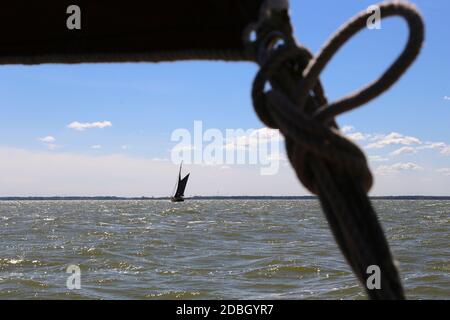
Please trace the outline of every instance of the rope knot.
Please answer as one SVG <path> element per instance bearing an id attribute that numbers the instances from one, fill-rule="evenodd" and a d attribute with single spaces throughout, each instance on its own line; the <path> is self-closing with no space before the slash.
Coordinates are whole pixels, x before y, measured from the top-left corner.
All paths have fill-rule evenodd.
<path id="1" fill-rule="evenodd" d="M 280 80 L 280 74 L 284 77 L 283 73 L 290 72 L 290 76 L 298 79 L 300 87 L 304 81 L 303 72 L 312 58 L 312 54 L 305 48 L 297 46 L 285 46 L 277 50 L 271 55 L 266 64 L 262 66 L 255 79 L 252 93 L 255 110 L 262 122 L 270 128 L 278 129 L 285 135 L 287 151 L 290 161 L 303 185 L 314 194 L 318 193 L 314 177 L 310 169 L 310 162 L 320 157 L 338 167 L 344 167 L 356 169 L 351 171 L 356 181 L 362 181 L 363 190 L 368 191 L 372 184 L 372 178 L 364 154 L 352 143 L 340 134 L 333 119 L 324 119 L 316 114 L 316 110 L 326 102 L 321 85 L 317 83 L 311 92 L 307 91 L 306 99 L 302 96 L 297 96 L 297 103 L 292 101 L 276 86 L 277 80 Z M 298 92 L 297 86 L 285 80 L 283 89 L 292 94 Z M 272 84 L 272 89 L 265 91 L 266 83 Z"/>
<path id="2" fill-rule="evenodd" d="M 339 30 L 315 57 L 305 48 L 296 44 L 295 41 L 289 41 L 283 46 L 263 53 L 262 66 L 254 80 L 252 94 L 254 108 L 260 119 L 267 127 L 280 130 L 286 137 L 286 145 L 289 158 L 300 180 L 311 193 L 318 194 L 316 179 L 311 170 L 311 164 L 321 158 L 329 167 L 335 167 L 345 178 L 357 181 L 366 193 L 370 190 L 373 180 L 364 154 L 357 146 L 340 134 L 334 119 L 338 115 L 356 108 L 373 99 L 391 87 L 414 61 L 420 51 L 424 36 L 424 29 L 421 17 L 413 7 L 407 4 L 387 3 L 379 6 L 383 17 L 398 15 L 406 19 L 410 30 L 408 42 L 403 52 L 379 79 L 358 91 L 333 103 L 329 104 L 324 94 L 319 78 L 321 72 L 338 50 L 354 35 L 365 27 L 370 13 L 363 12 Z M 267 85 L 272 88 L 265 90 Z"/>

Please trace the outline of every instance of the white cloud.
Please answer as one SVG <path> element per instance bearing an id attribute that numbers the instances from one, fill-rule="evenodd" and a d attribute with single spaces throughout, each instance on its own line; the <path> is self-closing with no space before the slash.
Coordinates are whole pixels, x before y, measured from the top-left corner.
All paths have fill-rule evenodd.
<path id="1" fill-rule="evenodd" d="M 360 132 L 353 132 L 355 133 L 350 133 L 346 135 L 348 138 L 354 141 L 362 141 L 367 140 L 370 136 L 369 134 L 365 134 Z"/>
<path id="2" fill-rule="evenodd" d="M 250 130 L 234 137 L 227 137 L 228 139 L 224 147 L 226 149 L 246 149 L 252 147 L 256 147 L 261 144 L 276 143 L 282 142 L 284 139 L 281 133 L 276 129 L 265 128 Z"/>
<path id="3" fill-rule="evenodd" d="M 260 140 L 273 141 L 271 140 L 283 141 L 284 139 L 279 130 L 275 129 L 271 129 L 266 127 L 258 129 L 257 129 L 251 132 L 250 137 L 252 139 L 258 139 L 258 142 L 262 141 Z"/>
<path id="4" fill-rule="evenodd" d="M 441 169 L 437 169 L 436 172 L 440 173 L 446 176 L 450 176 L 450 168 L 439 168 Z"/>
<path id="5" fill-rule="evenodd" d="M 345 125 L 340 129 L 343 134 L 349 139 L 355 141 L 355 142 L 362 141 L 369 139 L 372 135 L 367 133 L 356 131 L 355 132 L 355 127 L 350 125 Z"/>
<path id="6" fill-rule="evenodd" d="M 47 137 L 38 138 L 38 140 L 44 144 L 48 149 L 48 150 L 52 150 L 51 151 L 61 147 L 62 146 L 58 146 L 60 145 L 55 144 L 56 140 L 57 139 L 52 136 L 45 136 Z"/>
<path id="7" fill-rule="evenodd" d="M 94 149 L 100 149 L 103 147 L 100 145 L 92 145 L 91 148 Z"/>
<path id="8" fill-rule="evenodd" d="M 423 170 L 423 167 L 411 162 L 406 162 L 408 163 L 396 163 L 391 165 L 387 165 L 379 166 L 375 171 L 376 174 L 383 175 L 395 174 L 401 171 L 414 171 Z"/>
<path id="9" fill-rule="evenodd" d="M 44 143 L 53 143 L 57 140 L 52 136 L 45 136 L 47 137 L 39 138 L 38 139 L 38 140 Z"/>
<path id="10" fill-rule="evenodd" d="M 417 153 L 416 149 L 412 147 L 402 147 L 390 153 L 391 155 L 396 156 L 402 155 L 405 154 L 412 154 Z"/>
<path id="11" fill-rule="evenodd" d="M 420 150 L 427 149 L 434 149 L 438 150 L 441 154 L 446 155 L 450 155 L 450 146 L 443 142 L 426 142 L 425 145 L 417 147 L 417 149 L 422 149 Z"/>
<path id="12" fill-rule="evenodd" d="M 446 147 L 446 144 L 442 142 L 426 142 L 425 145 L 418 147 L 418 149 L 441 149 Z"/>
<path id="13" fill-rule="evenodd" d="M 360 141 L 367 140 L 372 135 L 366 133 L 358 132 L 355 131 L 355 127 L 350 125 L 345 125 L 340 129 L 343 134 L 348 138 L 354 141 Z"/>
<path id="14" fill-rule="evenodd" d="M 341 128 L 342 133 L 346 134 L 354 131 L 356 129 L 352 126 L 350 125 L 346 125 Z"/>
<path id="15" fill-rule="evenodd" d="M 226 151 L 236 151 L 234 150 L 247 151 L 253 148 L 257 148 L 262 145 L 275 145 L 280 143 L 285 140 L 279 130 L 267 128 L 262 128 L 258 129 L 253 129 L 245 130 L 241 129 L 231 130 L 227 130 L 227 132 L 221 133 L 216 137 L 213 143 L 211 142 L 213 146 Z M 209 142 L 205 142 L 201 145 L 190 144 L 189 141 L 185 141 L 176 145 L 168 151 L 173 152 L 179 152 L 183 151 L 185 152 L 197 150 L 200 150 L 211 143 Z"/>
<path id="16" fill-rule="evenodd" d="M 128 150 L 129 148 L 129 146 L 127 145 L 122 145 L 120 148 L 123 150 Z"/>
<path id="17" fill-rule="evenodd" d="M 87 123 L 89 122 L 83 123 L 81 123 L 77 121 L 75 121 L 66 126 L 68 127 L 68 128 L 80 131 L 83 131 L 87 129 L 91 129 L 96 128 L 101 129 L 112 126 L 112 123 L 109 121 L 95 122 Z"/>
<path id="18" fill-rule="evenodd" d="M 410 136 L 406 136 L 399 133 L 393 132 L 387 135 L 380 135 L 375 138 L 375 142 L 370 144 L 366 146 L 366 149 L 380 149 L 385 147 L 389 145 L 409 145 L 420 144 L 422 143 L 418 138 Z"/>
<path id="19" fill-rule="evenodd" d="M 450 101 L 450 96 L 444 96 L 443 99 L 446 100 Z"/>
<path id="20" fill-rule="evenodd" d="M 372 155 L 374 156 L 369 156 L 369 161 L 374 162 L 384 162 L 389 160 L 388 158 L 377 155 Z"/>
<path id="21" fill-rule="evenodd" d="M 447 146 L 441 149 L 440 152 L 441 154 L 446 155 L 450 155 L 450 147 L 448 144 Z"/>

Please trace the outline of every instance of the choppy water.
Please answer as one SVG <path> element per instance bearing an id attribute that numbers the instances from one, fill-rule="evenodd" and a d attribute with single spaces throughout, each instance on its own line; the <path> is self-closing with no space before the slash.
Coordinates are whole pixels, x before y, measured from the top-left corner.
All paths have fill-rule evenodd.
<path id="1" fill-rule="evenodd" d="M 334 242 L 317 202 L 313 200 L 212 200 L 208 201 L 191 201 L 175 204 L 165 201 L 22 201 L 0 202 L 0 299 L 28 298 L 77 299 L 305 299 L 359 299 L 365 296 Z M 423 201 L 375 200 L 374 204 L 387 234 L 394 254 L 399 263 L 408 299 L 450 299 L 450 201 Z M 81 267 L 81 290 L 71 291 L 66 288 L 66 268 L 73 264 Z"/>

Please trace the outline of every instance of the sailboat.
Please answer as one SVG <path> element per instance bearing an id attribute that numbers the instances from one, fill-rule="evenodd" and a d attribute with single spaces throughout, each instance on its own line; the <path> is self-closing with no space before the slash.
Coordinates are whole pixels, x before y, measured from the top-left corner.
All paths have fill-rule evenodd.
<path id="1" fill-rule="evenodd" d="M 181 163 L 179 171 L 178 179 L 176 187 L 176 191 L 175 194 L 171 197 L 171 201 L 174 202 L 183 202 L 184 200 L 184 194 L 186 187 L 190 174 L 188 174 L 182 179 L 181 180 L 181 175 L 182 167 L 183 163 Z"/>

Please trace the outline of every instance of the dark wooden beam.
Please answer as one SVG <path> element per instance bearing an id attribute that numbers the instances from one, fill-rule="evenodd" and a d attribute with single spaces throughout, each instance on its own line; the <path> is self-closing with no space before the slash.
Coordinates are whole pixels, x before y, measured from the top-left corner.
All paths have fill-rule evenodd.
<path id="1" fill-rule="evenodd" d="M 136 0 L 113 1 L 109 0 L 42 0 L 38 1 L 20 0 L 0 2 L 0 64 L 78 63 L 89 62 L 161 61 L 187 59 L 207 59 L 246 60 L 251 58 L 244 51 L 242 33 L 248 24 L 257 20 L 262 0 L 197 0 L 193 1 L 181 0 L 176 1 Z M 69 16 L 66 9 L 71 5 L 78 5 L 81 10 L 81 30 L 68 30 L 66 23 Z"/>

